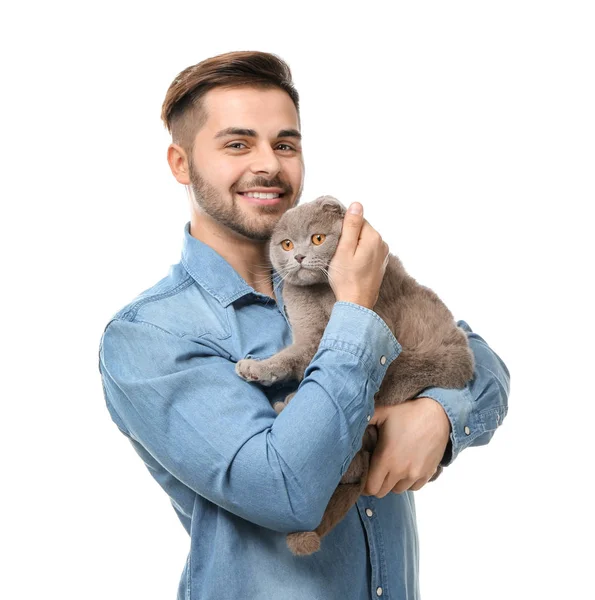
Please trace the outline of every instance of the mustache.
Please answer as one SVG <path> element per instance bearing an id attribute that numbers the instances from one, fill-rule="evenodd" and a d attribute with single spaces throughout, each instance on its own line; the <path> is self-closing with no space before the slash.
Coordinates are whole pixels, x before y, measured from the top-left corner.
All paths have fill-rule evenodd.
<path id="1" fill-rule="evenodd" d="M 283 190 L 283 193 L 289 194 L 293 194 L 293 189 L 291 185 L 282 181 L 279 178 L 267 179 L 263 177 L 257 177 L 250 182 L 241 186 L 238 185 L 234 186 L 234 192 L 241 188 L 266 187 L 273 188 L 279 188 Z"/>

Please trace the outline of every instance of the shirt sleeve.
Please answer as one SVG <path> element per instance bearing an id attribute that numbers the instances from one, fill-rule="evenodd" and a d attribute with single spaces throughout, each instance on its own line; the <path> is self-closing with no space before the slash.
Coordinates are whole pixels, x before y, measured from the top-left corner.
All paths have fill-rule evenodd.
<path id="1" fill-rule="evenodd" d="M 422 391 L 416 397 L 429 397 L 439 402 L 444 409 L 451 423 L 451 433 L 449 442 L 441 464 L 448 467 L 461 451 L 469 446 L 478 446 L 487 444 L 491 439 L 496 429 L 500 426 L 508 411 L 508 398 L 510 390 L 510 374 L 504 362 L 488 345 L 482 337 L 472 331 L 469 325 L 464 321 L 458 321 L 457 325 L 466 331 L 469 343 L 475 359 L 474 376 L 464 388 L 454 389 L 431 387 Z"/>
<path id="2" fill-rule="evenodd" d="M 312 530 L 319 524 L 333 491 L 361 444 L 363 434 L 374 408 L 374 397 L 389 366 L 402 349 L 384 321 L 374 311 L 350 302 L 336 302 L 318 349 L 290 403 L 278 416 L 260 385 L 244 381 L 235 372 L 235 363 L 220 355 L 208 345 L 173 334 L 152 324 L 116 318 L 107 325 L 100 342 L 99 365 L 106 402 L 113 420 L 135 446 L 158 481 L 174 478 L 188 489 L 236 515 L 262 526 L 282 532 Z"/>

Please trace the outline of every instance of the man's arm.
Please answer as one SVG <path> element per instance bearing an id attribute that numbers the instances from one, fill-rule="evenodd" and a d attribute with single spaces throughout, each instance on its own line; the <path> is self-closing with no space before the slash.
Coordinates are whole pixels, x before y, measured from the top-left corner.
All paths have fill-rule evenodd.
<path id="1" fill-rule="evenodd" d="M 176 502 L 190 508 L 193 492 L 235 514 L 259 525 L 283 532 L 315 529 L 338 482 L 360 446 L 363 434 L 373 410 L 373 399 L 389 366 L 401 351 L 400 346 L 382 319 L 371 310 L 348 302 L 337 302 L 315 356 L 307 369 L 296 394 L 282 413 L 277 417 L 260 385 L 243 381 L 234 371 L 235 363 L 220 355 L 216 346 L 178 336 L 149 323 L 117 319 L 110 322 L 104 332 L 100 347 L 100 367 L 106 401 L 113 419 L 124 434 L 128 436 L 158 482 L 169 490 L 175 489 Z"/>
<path id="2" fill-rule="evenodd" d="M 395 406 L 378 408 L 370 423 L 378 425 L 379 433 L 378 444 L 372 457 L 365 493 L 382 497 L 390 491 L 398 493 L 408 489 L 418 490 L 431 478 L 439 464 L 445 466 L 451 464 L 461 450 L 467 447 L 487 444 L 507 414 L 510 385 L 510 373 L 501 358 L 462 320 L 457 323 L 466 331 L 475 359 L 474 377 L 464 388 L 454 389 L 431 387 L 420 392 L 415 400 Z"/>
<path id="3" fill-rule="evenodd" d="M 451 431 L 445 454 L 440 464 L 444 466 L 451 464 L 461 451 L 467 447 L 485 445 L 490 441 L 496 429 L 500 426 L 508 411 L 508 400 L 510 389 L 510 373 L 504 362 L 488 345 L 482 337 L 472 331 L 469 325 L 464 321 L 458 321 L 457 325 L 466 331 L 469 343 L 475 358 L 475 367 L 473 379 L 463 389 L 452 389 L 433 387 L 423 390 L 417 397 L 429 397 L 439 402 L 449 418 Z"/>

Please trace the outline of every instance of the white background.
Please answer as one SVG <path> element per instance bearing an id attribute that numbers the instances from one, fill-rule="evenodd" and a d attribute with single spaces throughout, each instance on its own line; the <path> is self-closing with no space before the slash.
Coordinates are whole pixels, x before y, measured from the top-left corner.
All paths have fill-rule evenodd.
<path id="1" fill-rule="evenodd" d="M 423 600 L 593 598 L 593 444 L 593 218 L 595 149 L 594 20 L 592 2 L 503 0 L 496 2 L 339 3 L 225 2 L 219 5 L 196 2 L 30 2 L 4 9 L 1 21 L 2 91 L 1 250 L 2 264 L 2 499 L 0 543 L 3 547 L 1 598 L 173 599 L 190 541 L 166 498 L 105 410 L 97 364 L 99 338 L 112 313 L 166 274 L 170 265 L 178 261 L 188 212 L 185 191 L 171 176 L 166 162 L 167 134 L 158 117 L 166 90 L 179 71 L 209 56 L 236 49 L 273 51 L 289 62 L 300 94 L 307 174 L 303 202 L 329 192 L 345 202 L 362 201 L 366 216 L 417 280 L 435 289 L 458 319 L 464 319 L 503 357 L 513 376 L 509 415 L 488 446 L 466 450 L 438 481 L 416 493 L 421 547 L 421 588 Z"/>

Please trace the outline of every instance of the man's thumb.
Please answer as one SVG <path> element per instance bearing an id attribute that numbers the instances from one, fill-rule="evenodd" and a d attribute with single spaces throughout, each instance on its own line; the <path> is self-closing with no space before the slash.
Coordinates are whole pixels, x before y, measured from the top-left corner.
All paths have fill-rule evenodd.
<path id="1" fill-rule="evenodd" d="M 338 248 L 340 248 L 344 251 L 348 251 L 354 254 L 358 244 L 360 233 L 364 223 L 363 214 L 363 207 L 360 203 L 354 202 L 349 207 L 343 219 L 341 234 Z"/>
<path id="2" fill-rule="evenodd" d="M 354 203 L 351 203 L 348 209 L 348 213 L 356 215 L 362 215 L 363 213 L 363 207 L 360 203 L 356 202 L 352 202 Z"/>

